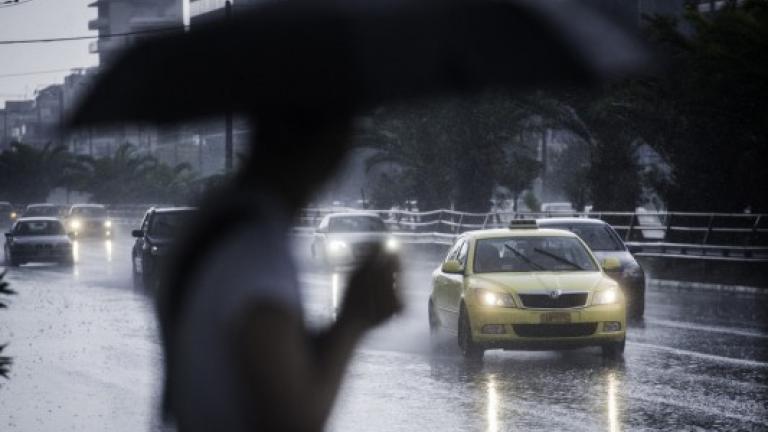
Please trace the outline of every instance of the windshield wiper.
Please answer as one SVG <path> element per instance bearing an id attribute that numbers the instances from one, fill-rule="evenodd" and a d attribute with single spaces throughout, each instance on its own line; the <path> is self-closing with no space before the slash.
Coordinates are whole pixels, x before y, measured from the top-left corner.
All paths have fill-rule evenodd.
<path id="1" fill-rule="evenodd" d="M 547 251 L 537 248 L 532 249 L 538 253 L 542 254 L 562 263 L 572 266 L 581 271 L 586 270 L 579 265 L 565 258 Z"/>
<path id="2" fill-rule="evenodd" d="M 504 246 L 525 262 L 529 267 L 538 269 L 539 270 L 544 270 L 546 269 L 542 266 L 534 262 L 522 253 L 513 247 L 508 244 L 505 243 Z"/>

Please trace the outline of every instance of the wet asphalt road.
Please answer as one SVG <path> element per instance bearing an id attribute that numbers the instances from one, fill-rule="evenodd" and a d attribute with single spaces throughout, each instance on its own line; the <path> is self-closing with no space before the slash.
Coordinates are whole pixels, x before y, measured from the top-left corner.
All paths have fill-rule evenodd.
<path id="1" fill-rule="evenodd" d="M 328 429 L 338 431 L 488 431 L 533 430 L 768 430 L 768 297 L 707 291 L 674 290 L 653 285 L 649 288 L 646 321 L 631 326 L 624 361 L 604 362 L 597 348 L 566 352 L 487 352 L 483 364 L 467 364 L 459 358 L 451 336 L 444 335 L 445 350 L 431 352 L 425 312 L 432 263 L 416 260 L 407 268 L 404 313 L 367 337 L 353 360 Z M 130 238 L 120 237 L 113 241 L 83 241 L 78 244 L 78 263 L 72 268 L 40 265 L 11 269 L 6 277 L 20 294 L 11 300 L 11 309 L 0 311 L 0 342 L 10 341 L 8 351 L 15 359 L 10 381 L 0 382 L 0 431 L 115 431 L 162 430 L 155 410 L 161 381 L 160 351 L 150 300 L 130 282 Z M 300 277 L 305 289 L 305 309 L 311 326 L 320 326 L 332 319 L 334 299 L 338 294 L 329 275 L 307 269 Z"/>

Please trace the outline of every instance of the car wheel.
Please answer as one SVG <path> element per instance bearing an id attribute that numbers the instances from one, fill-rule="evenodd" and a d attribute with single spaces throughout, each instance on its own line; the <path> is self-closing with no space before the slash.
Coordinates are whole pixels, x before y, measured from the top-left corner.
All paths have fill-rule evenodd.
<path id="1" fill-rule="evenodd" d="M 640 320 L 644 317 L 645 303 L 645 290 L 643 286 L 642 288 L 638 290 L 630 301 L 630 318 L 634 320 Z"/>
<path id="2" fill-rule="evenodd" d="M 5 253 L 4 261 L 8 266 L 13 267 L 18 267 L 21 263 L 13 258 L 13 255 L 6 248 Z"/>
<path id="3" fill-rule="evenodd" d="M 439 319 L 435 311 L 432 299 L 430 298 L 428 302 L 428 318 L 430 334 L 432 337 L 436 336 L 439 330 L 440 324 Z"/>
<path id="4" fill-rule="evenodd" d="M 143 286 L 143 282 L 141 273 L 138 272 L 136 265 L 136 258 L 132 258 L 132 277 L 133 287 L 136 288 L 142 288 Z"/>
<path id="5" fill-rule="evenodd" d="M 610 342 L 605 344 L 601 346 L 602 352 L 602 357 L 608 359 L 616 359 L 622 357 L 624 352 L 626 340 L 624 339 L 619 342 Z"/>
<path id="6" fill-rule="evenodd" d="M 463 357 L 468 360 L 478 361 L 482 360 L 484 353 L 484 349 L 483 349 L 475 343 L 472 337 L 471 327 L 468 314 L 464 305 L 462 305 L 460 311 L 458 331 L 458 343 Z"/>

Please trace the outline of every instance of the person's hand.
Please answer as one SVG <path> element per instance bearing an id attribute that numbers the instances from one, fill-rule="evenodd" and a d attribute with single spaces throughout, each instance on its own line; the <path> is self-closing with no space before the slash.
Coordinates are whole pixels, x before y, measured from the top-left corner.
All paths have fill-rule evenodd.
<path id="1" fill-rule="evenodd" d="M 397 277 L 399 277 L 399 257 L 395 254 L 386 252 L 379 248 L 366 258 L 351 274 L 340 314 L 340 320 L 349 320 L 366 328 L 373 327 L 388 319 L 402 308 L 397 292 Z"/>

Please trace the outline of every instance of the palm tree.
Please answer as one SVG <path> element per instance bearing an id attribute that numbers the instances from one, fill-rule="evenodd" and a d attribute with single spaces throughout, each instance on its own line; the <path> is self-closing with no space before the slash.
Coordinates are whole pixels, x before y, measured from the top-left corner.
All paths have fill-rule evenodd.
<path id="1" fill-rule="evenodd" d="M 64 146 L 48 143 L 42 149 L 16 142 L 11 144 L 11 149 L 0 153 L 0 195 L 9 200 L 16 202 L 34 202 L 45 201 L 51 190 L 57 187 L 71 185 L 71 175 L 81 169 L 79 161 Z"/>

